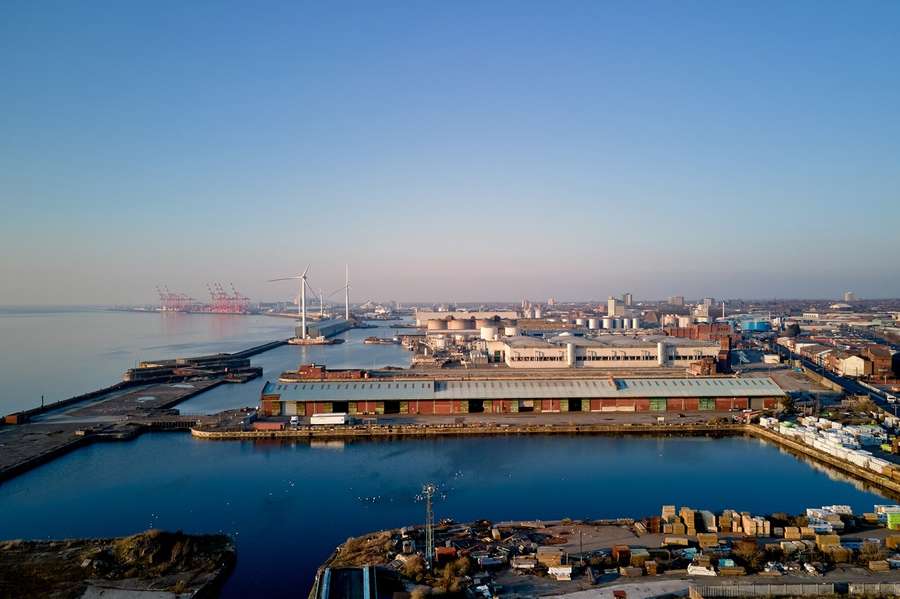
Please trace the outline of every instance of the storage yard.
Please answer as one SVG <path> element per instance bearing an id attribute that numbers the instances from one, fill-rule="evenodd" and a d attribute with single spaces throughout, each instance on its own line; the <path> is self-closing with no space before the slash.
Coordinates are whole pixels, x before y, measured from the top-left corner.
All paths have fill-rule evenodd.
<path id="1" fill-rule="evenodd" d="M 742 596 L 738 590 L 783 588 L 803 595 L 801 585 L 813 586 L 815 596 L 871 593 L 876 587 L 862 585 L 882 584 L 885 591 L 900 583 L 900 505 L 878 505 L 866 514 L 854 514 L 848 505 L 814 506 L 799 514 L 754 514 L 725 509 L 718 513 L 665 504 L 659 514 L 638 519 L 585 521 L 475 522 L 461 525 L 444 519 L 429 529 L 428 524 L 375 533 L 346 541 L 320 569 L 309 597 L 316 599 L 356 595 L 334 595 L 333 576 L 366 569 L 373 596 L 384 596 L 384 586 L 409 592 L 459 592 L 472 598 L 554 596 L 591 597 L 612 596 L 611 591 L 645 585 L 646 589 L 695 596 Z"/>

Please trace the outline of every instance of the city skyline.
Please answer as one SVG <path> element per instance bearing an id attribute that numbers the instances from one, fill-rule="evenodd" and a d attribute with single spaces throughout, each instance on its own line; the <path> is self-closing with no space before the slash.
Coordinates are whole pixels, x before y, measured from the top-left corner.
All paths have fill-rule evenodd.
<path id="1" fill-rule="evenodd" d="M 254 300 L 288 299 L 293 292 L 264 282 L 312 263 L 311 284 L 331 290 L 342 286 L 344 264 L 350 263 L 354 300 L 467 301 L 557 297 L 600 299 L 628 288 L 638 298 L 684 296 L 837 298 L 850 288 L 861 298 L 900 297 L 897 235 L 900 144 L 900 76 L 893 63 L 900 50 L 896 29 L 900 5 L 797 2 L 720 6 L 650 3 L 641 7 L 591 3 L 552 7 L 536 3 L 436 6 L 424 13 L 399 4 L 342 6 L 278 4 L 263 12 L 250 7 L 170 4 L 139 6 L 97 2 L 86 6 L 7 3 L 0 11 L 0 65 L 8 83 L 0 103 L 5 135 L 0 140 L 0 236 L 0 305 L 150 304 L 159 283 L 190 294 L 204 293 L 206 281 L 232 282 Z"/>

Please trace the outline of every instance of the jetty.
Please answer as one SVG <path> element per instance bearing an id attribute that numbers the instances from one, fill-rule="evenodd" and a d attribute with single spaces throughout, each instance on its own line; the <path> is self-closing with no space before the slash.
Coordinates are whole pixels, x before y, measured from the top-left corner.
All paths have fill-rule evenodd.
<path id="1" fill-rule="evenodd" d="M 153 430 L 186 431 L 201 425 L 215 426 L 218 421 L 234 417 L 230 412 L 209 416 L 182 415 L 176 408 L 181 403 L 223 384 L 247 382 L 261 376 L 262 368 L 250 366 L 249 357 L 287 344 L 285 339 L 255 346 L 236 353 L 143 362 L 136 368 L 126 371 L 123 381 L 94 391 L 6 416 L 0 429 L 0 482 L 88 444 L 100 441 L 119 441 L 132 439 L 144 432 Z"/>

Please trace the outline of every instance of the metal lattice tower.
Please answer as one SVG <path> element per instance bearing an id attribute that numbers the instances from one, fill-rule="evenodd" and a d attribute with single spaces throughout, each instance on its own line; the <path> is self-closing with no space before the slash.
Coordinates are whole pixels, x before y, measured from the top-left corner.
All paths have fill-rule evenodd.
<path id="1" fill-rule="evenodd" d="M 426 514 L 425 531 L 426 535 L 425 544 L 425 556 L 426 568 L 430 571 L 433 565 L 435 549 L 434 544 L 434 516 L 432 502 L 433 496 L 436 490 L 436 486 L 432 483 L 428 483 L 423 486 L 423 493 L 425 497 L 426 505 Z"/>

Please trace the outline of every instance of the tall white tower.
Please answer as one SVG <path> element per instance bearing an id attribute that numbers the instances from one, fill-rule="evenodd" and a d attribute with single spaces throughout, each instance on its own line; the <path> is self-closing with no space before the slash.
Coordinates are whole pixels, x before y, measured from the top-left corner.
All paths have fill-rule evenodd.
<path id="1" fill-rule="evenodd" d="M 300 337 L 303 339 L 307 339 L 306 313 L 306 298 L 307 276 L 310 266 L 308 265 L 301 275 L 290 277 L 285 277 L 268 280 L 272 282 L 290 280 L 300 280 L 299 301 L 298 310 L 301 323 L 301 333 Z"/>
<path id="2" fill-rule="evenodd" d="M 349 279 L 349 264 L 346 265 L 345 288 L 345 318 L 348 322 L 350 318 L 349 303 L 349 290 L 350 286 Z"/>

